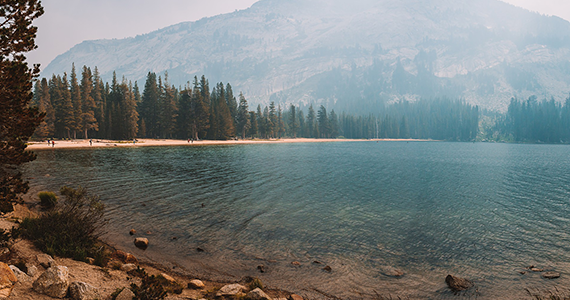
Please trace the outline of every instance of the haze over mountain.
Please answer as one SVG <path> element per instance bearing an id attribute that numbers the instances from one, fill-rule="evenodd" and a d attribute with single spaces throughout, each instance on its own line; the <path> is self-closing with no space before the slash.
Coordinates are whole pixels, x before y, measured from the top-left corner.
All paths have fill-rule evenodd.
<path id="1" fill-rule="evenodd" d="M 557 17 L 544 16 L 495 0 L 399 0 L 261 0 L 248 9 L 192 22 L 181 23 L 150 33 L 127 39 L 87 41 L 77 45 L 51 62 L 41 73 L 45 77 L 70 71 L 71 65 L 98 67 L 103 79 L 110 80 L 113 71 L 141 84 L 149 71 L 160 73 L 168 71 L 170 84 L 181 85 L 204 73 L 212 82 L 230 82 L 236 91 L 243 91 L 249 101 L 255 104 L 273 101 L 280 103 L 323 103 L 332 108 L 356 112 L 373 111 L 384 103 L 404 99 L 443 97 L 461 98 L 487 108 L 504 110 L 512 96 L 565 99 L 570 91 L 570 23 Z"/>

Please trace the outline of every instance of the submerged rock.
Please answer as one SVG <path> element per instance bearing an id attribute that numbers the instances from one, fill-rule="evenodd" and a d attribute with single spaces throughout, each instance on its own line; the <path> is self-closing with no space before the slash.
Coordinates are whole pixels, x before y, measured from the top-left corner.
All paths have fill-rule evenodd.
<path id="1" fill-rule="evenodd" d="M 301 264 L 301 263 L 297 261 L 294 261 L 290 263 L 295 266 L 300 266 Z"/>
<path id="2" fill-rule="evenodd" d="M 404 276 L 405 274 L 402 270 L 389 266 L 384 266 L 380 268 L 380 272 L 384 275 L 390 277 L 394 277 L 398 278 Z"/>
<path id="3" fill-rule="evenodd" d="M 136 234 L 136 230 L 135 229 L 131 229 L 129 232 L 130 235 L 135 235 Z"/>
<path id="4" fill-rule="evenodd" d="M 545 271 L 541 268 L 538 268 L 534 267 L 530 269 L 531 271 L 536 272 L 541 272 Z"/>
<path id="5" fill-rule="evenodd" d="M 454 291 L 461 291 L 466 290 L 472 287 L 473 287 L 473 283 L 469 280 L 451 275 L 447 275 L 446 279 L 445 277 L 445 282 L 447 283 L 448 287 Z"/>
<path id="6" fill-rule="evenodd" d="M 67 267 L 63 266 L 54 266 L 56 267 L 51 267 L 42 274 L 33 284 L 33 289 L 38 293 L 47 295 L 54 298 L 62 298 L 66 296 L 69 285 L 69 276 Z"/>
<path id="7" fill-rule="evenodd" d="M 560 273 L 556 272 L 547 272 L 543 274 L 542 277 L 548 279 L 553 279 L 558 278 L 560 277 Z"/>
<path id="8" fill-rule="evenodd" d="M 219 293 L 215 294 L 219 297 L 220 296 L 231 296 L 236 295 L 244 290 L 246 290 L 246 287 L 239 284 L 232 284 L 224 286 L 217 292 Z"/>
<path id="9" fill-rule="evenodd" d="M 295 294 L 291 294 L 287 299 L 288 300 L 304 300 L 303 297 Z"/>
<path id="10" fill-rule="evenodd" d="M 257 268 L 258 269 L 260 273 L 265 273 L 266 271 L 266 267 L 263 265 L 258 265 Z"/>
<path id="11" fill-rule="evenodd" d="M 149 242 L 147 238 L 136 238 L 134 241 L 135 246 L 141 249 L 145 250 L 148 246 Z"/>
<path id="12" fill-rule="evenodd" d="M 322 270 L 329 272 L 332 272 L 332 268 L 331 267 L 327 265 L 328 266 L 325 266 Z"/>

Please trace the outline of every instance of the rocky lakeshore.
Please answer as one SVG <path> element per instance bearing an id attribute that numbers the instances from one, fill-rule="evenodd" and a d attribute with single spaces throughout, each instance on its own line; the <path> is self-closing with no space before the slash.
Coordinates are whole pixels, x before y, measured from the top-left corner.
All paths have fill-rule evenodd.
<path id="1" fill-rule="evenodd" d="M 105 267 L 93 265 L 93 259 L 89 259 L 89 263 L 73 260 L 68 258 L 52 257 L 40 251 L 28 240 L 17 238 L 6 247 L 0 249 L 0 299 L 43 300 L 65 298 L 80 300 L 108 299 L 113 300 L 131 300 L 134 296 L 132 286 L 143 286 L 145 278 L 157 279 L 167 293 L 164 299 L 222 299 L 226 298 L 267 299 L 289 299 L 300 300 L 304 298 L 281 290 L 264 288 L 262 283 L 258 279 L 246 277 L 238 282 L 229 283 L 215 282 L 182 276 L 160 266 L 139 261 L 134 255 L 106 246 L 111 257 Z M 31 196 L 27 195 L 25 205 L 16 205 L 14 212 L 8 213 L 0 218 L 0 228 L 6 230 L 16 227 L 24 218 L 37 216 L 38 210 Z"/>

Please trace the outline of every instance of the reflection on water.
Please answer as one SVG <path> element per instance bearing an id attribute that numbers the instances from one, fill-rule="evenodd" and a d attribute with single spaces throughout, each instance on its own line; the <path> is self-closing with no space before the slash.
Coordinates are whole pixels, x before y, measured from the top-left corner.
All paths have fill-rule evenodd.
<path id="1" fill-rule="evenodd" d="M 347 142 L 296 144 L 114 149 L 56 150 L 38 151 L 38 160 L 25 167 L 34 191 L 48 187 L 55 190 L 62 185 L 82 185 L 101 196 L 107 206 L 110 219 L 108 241 L 140 256 L 183 268 L 187 273 L 219 280 L 234 280 L 247 275 L 260 277 L 268 285 L 319 297 L 319 291 L 347 298 L 368 298 L 375 294 L 437 299 L 455 297 L 446 289 L 444 278 L 449 273 L 472 279 L 478 286 L 478 299 L 519 298 L 528 297 L 524 288 L 547 288 L 570 286 L 570 169 L 570 146 L 453 143 Z M 540 274 L 519 274 L 525 267 L 531 264 L 563 273 L 561 278 L 551 281 L 540 278 Z M 149 231 L 150 247 L 145 253 L 135 248 L 128 233 L 131 227 L 142 233 Z M 387 276 L 395 268 L 406 272 L 400 279 Z M 268 272 L 258 273 L 257 265 L 264 265 Z M 326 264 L 333 268 L 331 273 L 321 270 Z M 300 266 L 291 265 L 292 260 L 300 262 Z"/>

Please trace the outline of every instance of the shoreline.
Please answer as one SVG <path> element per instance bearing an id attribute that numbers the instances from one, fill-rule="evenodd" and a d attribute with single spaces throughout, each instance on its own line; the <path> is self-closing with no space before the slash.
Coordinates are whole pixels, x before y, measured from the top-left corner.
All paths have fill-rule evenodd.
<path id="1" fill-rule="evenodd" d="M 198 274 L 190 274 L 183 269 L 172 269 L 160 262 L 147 258 L 134 256 L 126 249 L 120 247 L 105 239 L 104 234 L 98 238 L 99 244 L 108 250 L 110 260 L 104 268 L 85 262 L 63 257 L 54 256 L 55 265 L 67 267 L 69 274 L 69 282 L 84 282 L 96 288 L 101 299 L 111 299 L 111 294 L 121 288 L 129 289 L 131 283 L 140 284 L 140 279 L 135 278 L 129 271 L 123 270 L 123 266 L 134 262 L 124 261 L 117 257 L 117 253 L 123 253 L 135 258 L 134 264 L 145 270 L 149 275 L 169 277 L 182 287 L 182 291 L 178 293 L 169 293 L 165 299 L 175 300 L 188 299 L 221 299 L 215 292 L 228 285 L 239 284 L 245 287 L 241 295 L 243 296 L 253 288 L 248 287 L 250 283 L 247 276 L 234 281 L 226 281 L 212 280 Z M 41 265 L 37 256 L 44 253 L 35 247 L 32 242 L 18 237 L 9 245 L 10 261 L 26 262 L 26 266 L 33 265 L 37 267 L 35 274 L 26 276 L 18 275 L 18 282 L 12 287 L 10 298 L 28 300 L 47 300 L 55 298 L 36 292 L 31 285 L 48 268 Z M 6 230 L 17 226 L 24 218 L 36 218 L 42 211 L 34 189 L 22 196 L 23 202 L 14 205 L 14 211 L 0 216 L 0 228 Z M 282 289 L 267 286 L 262 290 L 274 300 L 285 300 L 290 299 L 299 300 L 305 298 Z M 191 286 L 196 279 L 205 285 L 200 288 Z M 9 265 L 14 263 L 5 262 Z M 121 267 L 117 268 L 118 263 Z"/>
<path id="2" fill-rule="evenodd" d="M 259 139 L 233 140 L 205 140 L 193 141 L 170 139 L 137 139 L 135 143 L 131 141 L 121 141 L 97 139 L 93 139 L 92 145 L 90 145 L 89 140 L 82 139 L 55 141 L 55 146 L 48 146 L 46 141 L 37 142 L 37 141 L 28 142 L 27 150 L 67 149 L 111 148 L 116 147 L 123 147 L 180 146 L 204 146 L 227 145 L 267 144 L 311 143 L 348 142 L 436 142 L 436 140 L 408 139 L 328 139 L 306 138 L 287 138 L 285 139 L 277 139 L 263 140 Z"/>

